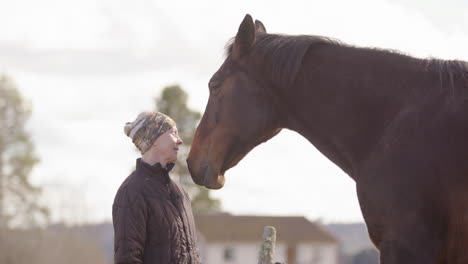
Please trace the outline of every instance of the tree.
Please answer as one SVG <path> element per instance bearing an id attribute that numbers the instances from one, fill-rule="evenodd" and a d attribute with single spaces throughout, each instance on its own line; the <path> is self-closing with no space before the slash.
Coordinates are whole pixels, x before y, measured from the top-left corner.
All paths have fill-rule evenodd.
<path id="1" fill-rule="evenodd" d="M 187 106 L 188 94 L 178 85 L 164 87 L 161 96 L 155 99 L 156 106 L 156 110 L 170 116 L 177 124 L 180 136 L 184 143 L 179 149 L 179 156 L 175 166 L 172 172 L 192 195 L 192 207 L 195 212 L 215 212 L 220 210 L 220 200 L 211 198 L 209 190 L 194 183 L 191 178 L 187 167 L 186 160 L 196 127 L 201 117 L 201 113 L 193 110 Z"/>
<path id="2" fill-rule="evenodd" d="M 30 116 L 31 112 L 31 107 L 23 98 L 10 78 L 5 75 L 0 75 L 0 228 L 10 224 L 30 225 L 35 224 L 39 217 L 46 217 L 48 213 L 47 209 L 38 204 L 37 199 L 41 191 L 39 187 L 32 185 L 29 180 L 29 176 L 34 166 L 38 163 L 38 159 L 34 153 L 34 147 L 30 137 L 25 128 L 26 123 Z"/>

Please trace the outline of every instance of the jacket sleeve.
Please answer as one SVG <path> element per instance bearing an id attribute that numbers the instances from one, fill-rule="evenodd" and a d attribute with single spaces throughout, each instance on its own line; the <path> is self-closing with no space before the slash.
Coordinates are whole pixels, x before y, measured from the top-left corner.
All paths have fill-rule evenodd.
<path id="1" fill-rule="evenodd" d="M 128 188 L 121 188 L 118 192 L 115 198 L 112 211 L 114 231 L 114 262 L 117 264 L 136 264 L 143 263 L 144 250 L 146 237 L 147 207 L 144 199 L 141 194 L 136 193 Z"/>

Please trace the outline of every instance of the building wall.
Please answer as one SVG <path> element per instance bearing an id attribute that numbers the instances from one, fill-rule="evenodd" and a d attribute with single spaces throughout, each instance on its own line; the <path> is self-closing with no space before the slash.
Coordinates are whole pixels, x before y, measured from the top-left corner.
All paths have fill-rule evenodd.
<path id="1" fill-rule="evenodd" d="M 200 247 L 203 264 L 257 264 L 260 250 L 260 242 L 256 243 L 248 242 L 240 243 L 204 243 Z M 296 246 L 296 264 L 338 264 L 338 247 L 332 244 L 303 243 Z M 287 245 L 283 243 L 277 243 L 275 249 L 274 261 L 277 262 L 286 263 L 287 259 Z"/>
<path id="2" fill-rule="evenodd" d="M 284 243 L 277 242 L 275 248 L 274 260 L 275 262 L 286 263 L 287 257 L 287 245 Z"/>
<path id="3" fill-rule="evenodd" d="M 306 243 L 302 243 L 297 245 L 296 250 L 296 264 L 338 264 L 338 249 L 337 245 L 329 244 Z"/>
<path id="4" fill-rule="evenodd" d="M 257 264 L 259 255 L 260 243 L 206 243 L 205 246 L 205 259 L 202 258 L 203 264 Z M 225 251 L 231 251 L 231 255 L 227 252 Z"/>

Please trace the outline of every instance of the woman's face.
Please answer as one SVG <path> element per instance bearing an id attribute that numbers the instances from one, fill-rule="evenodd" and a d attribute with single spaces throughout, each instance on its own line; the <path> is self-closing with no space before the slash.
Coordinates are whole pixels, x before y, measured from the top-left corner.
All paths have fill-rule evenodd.
<path id="1" fill-rule="evenodd" d="M 168 163 L 174 163 L 177 159 L 177 154 L 179 149 L 179 145 L 183 143 L 180 137 L 179 137 L 177 128 L 173 127 L 167 131 L 158 138 L 156 140 L 154 144 L 155 151 L 157 154 L 159 156 Z"/>

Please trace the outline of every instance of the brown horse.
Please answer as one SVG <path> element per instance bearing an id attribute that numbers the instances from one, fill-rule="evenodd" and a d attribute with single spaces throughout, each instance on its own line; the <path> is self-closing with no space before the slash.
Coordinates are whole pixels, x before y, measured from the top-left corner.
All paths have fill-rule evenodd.
<path id="1" fill-rule="evenodd" d="M 197 129 L 190 154 L 187 160 L 192 177 L 196 183 L 212 189 L 220 189 L 225 183 L 224 173 L 238 163 L 251 149 L 273 137 L 283 128 L 294 130 L 306 138 L 334 163 L 355 180 L 360 204 L 372 241 L 380 251 L 381 264 L 468 263 L 468 63 L 460 61 L 447 61 L 435 59 L 418 59 L 393 51 L 353 47 L 329 38 L 313 36 L 295 36 L 268 34 L 260 21 L 254 21 L 248 14 L 241 24 L 234 40 L 227 48 L 227 58 L 209 82 L 210 95 L 204 115 Z"/>

